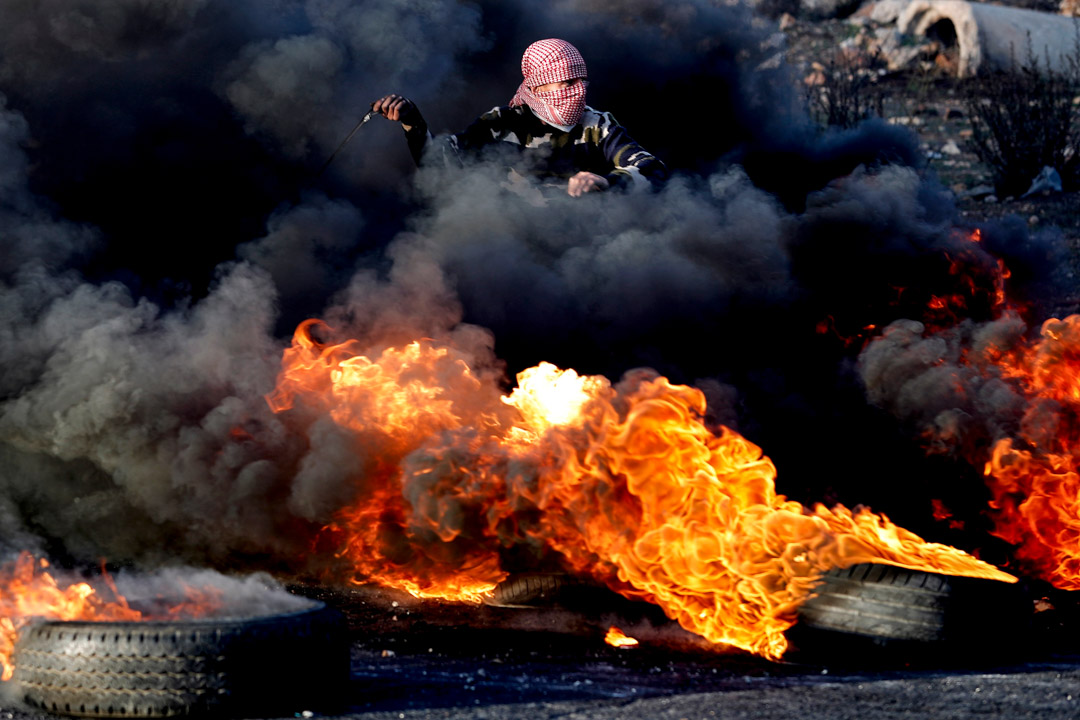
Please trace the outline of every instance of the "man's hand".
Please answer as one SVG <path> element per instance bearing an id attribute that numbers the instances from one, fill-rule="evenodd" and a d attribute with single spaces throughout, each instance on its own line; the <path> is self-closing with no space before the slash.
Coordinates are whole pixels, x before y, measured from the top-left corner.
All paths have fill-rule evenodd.
<path id="1" fill-rule="evenodd" d="M 603 191 L 609 188 L 609 182 L 603 177 L 599 175 L 585 171 L 581 171 L 570 178 L 568 185 L 568 194 L 573 197 L 579 197 L 586 193 Z"/>
<path id="2" fill-rule="evenodd" d="M 372 109 L 390 120 L 400 122 L 406 131 L 423 121 L 416 105 L 409 99 L 397 94 L 390 94 L 379 99 L 372 103 Z"/>

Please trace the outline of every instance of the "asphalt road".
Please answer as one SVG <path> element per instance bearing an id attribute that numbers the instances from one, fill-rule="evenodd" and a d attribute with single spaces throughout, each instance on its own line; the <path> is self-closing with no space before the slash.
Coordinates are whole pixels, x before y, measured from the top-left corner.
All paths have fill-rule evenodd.
<path id="1" fill-rule="evenodd" d="M 703 691 L 696 683 L 673 677 L 667 687 L 652 686 L 638 693 L 628 686 L 623 693 L 600 697 L 582 697 L 576 688 L 560 687 L 556 679 L 550 683 L 548 700 L 489 702 L 489 694 L 483 686 L 476 687 L 477 696 L 471 703 L 457 691 L 445 693 L 433 686 L 416 687 L 412 698 L 374 699 L 366 709 L 358 709 L 348 717 L 379 719 L 408 718 L 428 720 L 466 718 L 488 718 L 495 720 L 515 718 L 669 718 L 674 719 L 717 718 L 765 720 L 775 718 L 881 719 L 904 718 L 1080 718 L 1080 665 L 1073 661 L 1007 668 L 986 672 L 918 672 L 878 674 L 851 674 L 836 678 L 811 673 L 780 678 L 747 676 L 733 679 L 728 687 Z M 537 683 L 551 678 L 536 678 Z"/>
<path id="2" fill-rule="evenodd" d="M 525 610 L 423 603 L 390 592 L 359 589 L 324 598 L 345 612 L 352 636 L 351 679 L 343 707 L 321 709 L 312 697 L 311 716 L 396 720 L 560 718 L 729 719 L 813 718 L 873 720 L 897 718 L 1080 718 L 1080 651 L 1071 651 L 1075 635 L 1066 628 L 1044 624 L 1035 628 L 1039 638 L 1003 638 L 996 655 L 939 652 L 934 647 L 915 655 L 887 647 L 848 651 L 830 646 L 797 657 L 798 662 L 771 662 L 743 653 L 707 645 L 658 616 L 650 606 L 626 605 L 590 612 L 549 609 Z M 634 648 L 613 648 L 601 639 L 612 623 L 643 641 Z M 25 720 L 51 717 L 24 710 L 0 693 L 0 720 Z M 300 708 L 281 714 L 281 719 L 310 716 Z"/>

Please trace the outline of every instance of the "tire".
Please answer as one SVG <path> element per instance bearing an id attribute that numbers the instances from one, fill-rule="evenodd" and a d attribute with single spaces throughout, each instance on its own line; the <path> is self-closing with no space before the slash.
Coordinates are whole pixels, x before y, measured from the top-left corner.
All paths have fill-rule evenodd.
<path id="1" fill-rule="evenodd" d="M 312 608 L 290 613 L 243 619 L 143 622 L 46 621 L 21 630 L 15 647 L 13 685 L 29 706 L 49 712 L 88 717 L 164 717 L 195 714 L 211 714 L 237 716 L 261 714 L 281 715 L 304 709 L 322 708 L 340 699 L 349 675 L 349 654 L 343 618 L 318 602 Z"/>
<path id="2" fill-rule="evenodd" d="M 903 647 L 913 651 L 929 650 L 969 652 L 983 646 L 1002 646 L 1015 648 L 1024 628 L 1030 623 L 1031 607 L 1018 584 L 916 571 L 888 565 L 865 563 L 827 573 L 811 598 L 799 608 L 797 625 L 787 634 L 803 649 L 839 648 L 846 641 L 865 646 Z"/>
<path id="3" fill-rule="evenodd" d="M 497 585 L 493 592 L 493 597 L 485 604 L 496 607 L 519 608 L 552 606 L 559 603 L 568 589 L 576 586 L 569 576 L 562 574 L 525 573 L 509 577 Z"/>

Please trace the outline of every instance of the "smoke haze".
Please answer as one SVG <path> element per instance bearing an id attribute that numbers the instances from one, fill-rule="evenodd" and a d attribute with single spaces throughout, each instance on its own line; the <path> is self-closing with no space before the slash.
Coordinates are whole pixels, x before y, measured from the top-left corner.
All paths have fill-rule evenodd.
<path id="1" fill-rule="evenodd" d="M 921 463 L 921 451 L 865 400 L 852 353 L 838 339 L 910 314 L 956 282 L 946 257 L 962 247 L 950 198 L 920 167 L 917 143 L 906 131 L 873 120 L 847 133 L 818 133 L 800 108 L 801 93 L 776 57 L 775 27 L 746 8 L 706 0 L 536 3 L 487 0 L 210 0 L 59 2 L 0 0 L 0 458 L 0 544 L 7 549 L 38 547 L 71 562 L 193 563 L 303 573 L 320 560 L 303 557 L 320 528 L 356 493 L 372 451 L 328 416 L 273 414 L 267 404 L 291 330 L 306 317 L 323 317 L 327 342 L 354 338 L 370 353 L 423 336 L 454 344 L 490 393 L 505 388 L 513 373 L 543 360 L 614 379 L 641 365 L 707 391 L 710 419 L 737 427 L 778 462 L 781 490 L 799 499 L 871 503 L 901 520 L 920 511 L 889 483 Z M 525 179 L 513 185 L 499 165 L 414 170 L 399 128 L 377 117 L 318 178 L 318 169 L 376 97 L 396 91 L 415 99 L 433 130 L 456 130 L 514 93 L 524 46 L 556 35 L 580 47 L 590 71 L 589 104 L 612 113 L 675 173 L 658 193 L 570 198 Z M 988 232 L 987 248 L 1008 260 L 1017 278 L 1051 300 L 1058 292 L 1046 269 L 1056 239 L 1008 227 Z M 976 270 L 997 267 L 989 251 L 966 251 Z M 838 445 L 851 454 L 843 468 L 827 466 Z"/>

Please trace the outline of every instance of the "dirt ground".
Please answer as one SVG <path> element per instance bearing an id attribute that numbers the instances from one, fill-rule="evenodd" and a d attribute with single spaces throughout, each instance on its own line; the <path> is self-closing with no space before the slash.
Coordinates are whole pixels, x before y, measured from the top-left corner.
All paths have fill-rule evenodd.
<path id="1" fill-rule="evenodd" d="M 1033 229 L 1052 227 L 1059 229 L 1067 243 L 1077 251 L 1077 265 L 1080 269 L 1080 192 L 1041 193 L 1025 198 L 998 198 L 987 191 L 993 185 L 991 169 L 979 160 L 971 145 L 971 124 L 963 99 L 963 80 L 956 79 L 947 67 L 924 60 L 902 70 L 882 73 L 875 78 L 873 91 L 881 94 L 881 115 L 887 122 L 907 127 L 917 136 L 926 161 L 926 172 L 934 174 L 943 186 L 955 193 L 957 206 L 962 216 L 974 220 L 1000 218 L 1009 215 L 1018 216 Z M 812 83 L 815 64 L 827 64 L 844 41 L 872 31 L 860 17 L 816 21 L 787 18 L 781 24 L 786 36 L 787 60 L 800 77 Z M 1007 3 L 1030 8 L 1032 3 Z"/>

